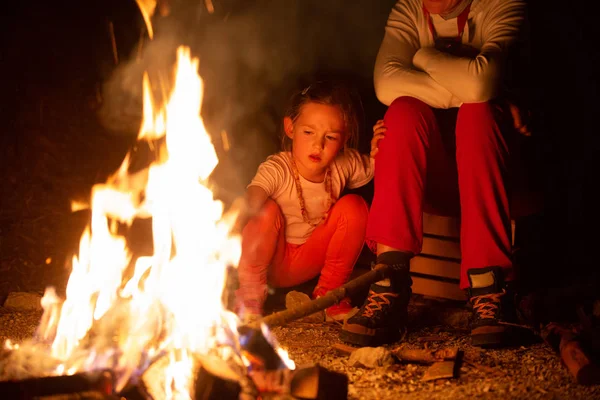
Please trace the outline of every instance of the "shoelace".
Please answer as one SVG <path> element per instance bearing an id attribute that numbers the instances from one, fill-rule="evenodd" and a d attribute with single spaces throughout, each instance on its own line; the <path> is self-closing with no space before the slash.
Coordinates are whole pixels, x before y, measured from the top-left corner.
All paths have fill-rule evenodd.
<path id="1" fill-rule="evenodd" d="M 486 319 L 495 318 L 495 315 L 502 297 L 505 293 L 504 289 L 501 293 L 494 293 L 483 295 L 477 296 L 472 298 L 473 303 L 473 307 L 478 314 L 479 318 Z"/>
<path id="2" fill-rule="evenodd" d="M 381 310 L 383 305 L 391 305 L 391 300 L 387 296 L 394 298 L 399 296 L 398 294 L 386 292 L 387 293 L 377 293 L 371 290 L 368 297 L 369 303 L 365 305 L 363 315 L 367 317 L 372 317 L 376 311 Z"/>

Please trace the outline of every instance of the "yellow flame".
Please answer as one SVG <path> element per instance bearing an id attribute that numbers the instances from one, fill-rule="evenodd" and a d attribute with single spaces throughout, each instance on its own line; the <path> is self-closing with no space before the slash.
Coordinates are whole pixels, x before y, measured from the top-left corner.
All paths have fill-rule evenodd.
<path id="1" fill-rule="evenodd" d="M 177 52 L 174 87 L 164 107 L 158 109 L 153 103 L 148 76 L 144 77 L 144 119 L 137 139 L 156 147 L 157 158 L 145 169 L 129 174 L 129 167 L 136 154 L 128 154 L 117 171 L 105 183 L 93 186 L 91 204 L 91 222 L 80 239 L 79 253 L 72 259 L 72 271 L 66 287 L 66 300 L 62 300 L 53 288 L 48 288 L 41 302 L 44 312 L 35 340 L 50 345 L 51 361 L 44 370 L 46 374 L 74 374 L 78 372 L 108 368 L 114 371 L 118 379 L 115 389 L 120 390 L 158 359 L 170 361 L 164 370 L 165 382 L 164 393 L 168 399 L 189 399 L 194 362 L 202 355 L 217 355 L 225 360 L 234 359 L 241 365 L 244 361 L 237 337 L 238 316 L 225 310 L 222 302 L 227 266 L 237 266 L 241 252 L 240 238 L 230 234 L 236 218 L 234 213 L 223 215 L 224 208 L 207 186 L 207 180 L 219 161 L 200 115 L 203 87 L 198 71 L 198 59 L 192 58 L 188 48 L 180 47 Z M 153 253 L 147 257 L 131 254 L 121 228 L 140 218 L 152 218 Z M 278 352 L 291 370 L 294 365 L 282 348 Z M 24 351 L 22 346 L 6 341 L 5 348 Z M 263 335 L 270 337 L 267 328 L 263 325 Z"/>
<path id="2" fill-rule="evenodd" d="M 152 17 L 155 11 L 157 4 L 157 0 L 135 0 L 138 6 L 143 17 L 148 33 L 150 39 L 154 38 L 153 37 L 153 29 L 151 21 L 151 17 Z"/>

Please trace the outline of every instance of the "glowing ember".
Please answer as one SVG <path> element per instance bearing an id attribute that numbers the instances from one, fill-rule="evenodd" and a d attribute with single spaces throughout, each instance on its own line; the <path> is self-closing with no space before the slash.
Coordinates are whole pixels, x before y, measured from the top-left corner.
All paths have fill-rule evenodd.
<path id="1" fill-rule="evenodd" d="M 153 104 L 148 78 L 144 78 L 144 118 L 138 139 L 160 143 L 159 156 L 148 169 L 129 175 L 130 155 L 126 157 L 118 171 L 104 184 L 95 185 L 92 191 L 91 224 L 81 237 L 79 255 L 74 257 L 64 303 L 50 287 L 42 300 L 44 311 L 36 342 L 29 344 L 31 353 L 38 352 L 37 360 L 44 357 L 45 363 L 37 362 L 37 375 L 59 375 L 110 368 L 118 378 L 117 391 L 136 379 L 158 357 L 168 357 L 170 364 L 164 370 L 167 398 L 189 398 L 194 354 L 217 355 L 224 360 L 235 358 L 237 364 L 247 363 L 241 355 L 237 332 L 237 317 L 224 309 L 222 301 L 227 265 L 237 266 L 241 250 L 239 238 L 229 235 L 236 215 L 223 215 L 223 206 L 206 186 L 206 180 L 219 161 L 200 117 L 203 87 L 198 72 L 198 60 L 191 58 L 189 49 L 180 46 L 177 53 L 177 64 L 173 90 L 166 105 L 160 110 Z M 154 254 L 133 261 L 124 237 L 117 234 L 117 224 L 131 224 L 134 218 L 152 218 Z M 26 346 L 16 347 L 7 342 L 6 347 L 21 352 Z M 134 273 L 127 272 L 134 261 Z"/>

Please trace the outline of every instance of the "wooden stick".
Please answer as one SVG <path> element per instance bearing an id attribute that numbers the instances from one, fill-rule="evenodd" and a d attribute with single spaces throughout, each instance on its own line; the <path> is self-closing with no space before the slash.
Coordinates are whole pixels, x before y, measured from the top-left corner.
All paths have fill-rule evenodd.
<path id="1" fill-rule="evenodd" d="M 359 349 L 359 348 L 351 346 L 341 343 L 334 343 L 332 347 L 337 350 L 346 355 L 350 355 L 351 354 L 355 351 Z"/>
<path id="2" fill-rule="evenodd" d="M 335 289 L 330 291 L 325 295 L 314 300 L 299 305 L 299 306 L 271 314 L 256 322 L 256 324 L 263 323 L 270 327 L 280 326 L 292 321 L 299 319 L 325 309 L 337 303 L 347 296 L 356 292 L 370 285 L 387 277 L 391 269 L 390 265 L 378 264 L 374 269 L 358 277 Z"/>

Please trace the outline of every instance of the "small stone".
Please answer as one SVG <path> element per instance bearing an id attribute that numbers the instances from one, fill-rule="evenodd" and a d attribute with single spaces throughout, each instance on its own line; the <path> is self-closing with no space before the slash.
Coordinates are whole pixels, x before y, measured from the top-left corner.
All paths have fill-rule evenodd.
<path id="1" fill-rule="evenodd" d="M 470 323 L 471 313 L 469 310 L 462 308 L 453 308 L 446 310 L 440 316 L 440 322 L 445 325 L 450 326 L 458 330 L 468 330 Z"/>
<path id="2" fill-rule="evenodd" d="M 11 292 L 8 296 L 4 304 L 5 309 L 6 308 L 22 310 L 42 310 L 41 302 L 42 296 L 36 293 L 20 292 Z"/>
<path id="3" fill-rule="evenodd" d="M 289 309 L 297 307 L 300 305 L 311 301 L 311 298 L 306 294 L 301 292 L 295 291 L 291 291 L 286 294 L 285 300 L 286 308 Z M 301 321 L 308 322 L 323 322 L 325 319 L 325 315 L 324 311 L 320 311 L 313 314 L 307 316 L 301 319 Z"/>
<path id="4" fill-rule="evenodd" d="M 373 347 L 364 347 L 356 350 L 351 354 L 348 362 L 350 366 L 361 366 L 369 368 L 373 368 L 394 365 L 394 360 L 391 352 L 383 347 L 371 348 Z"/>

